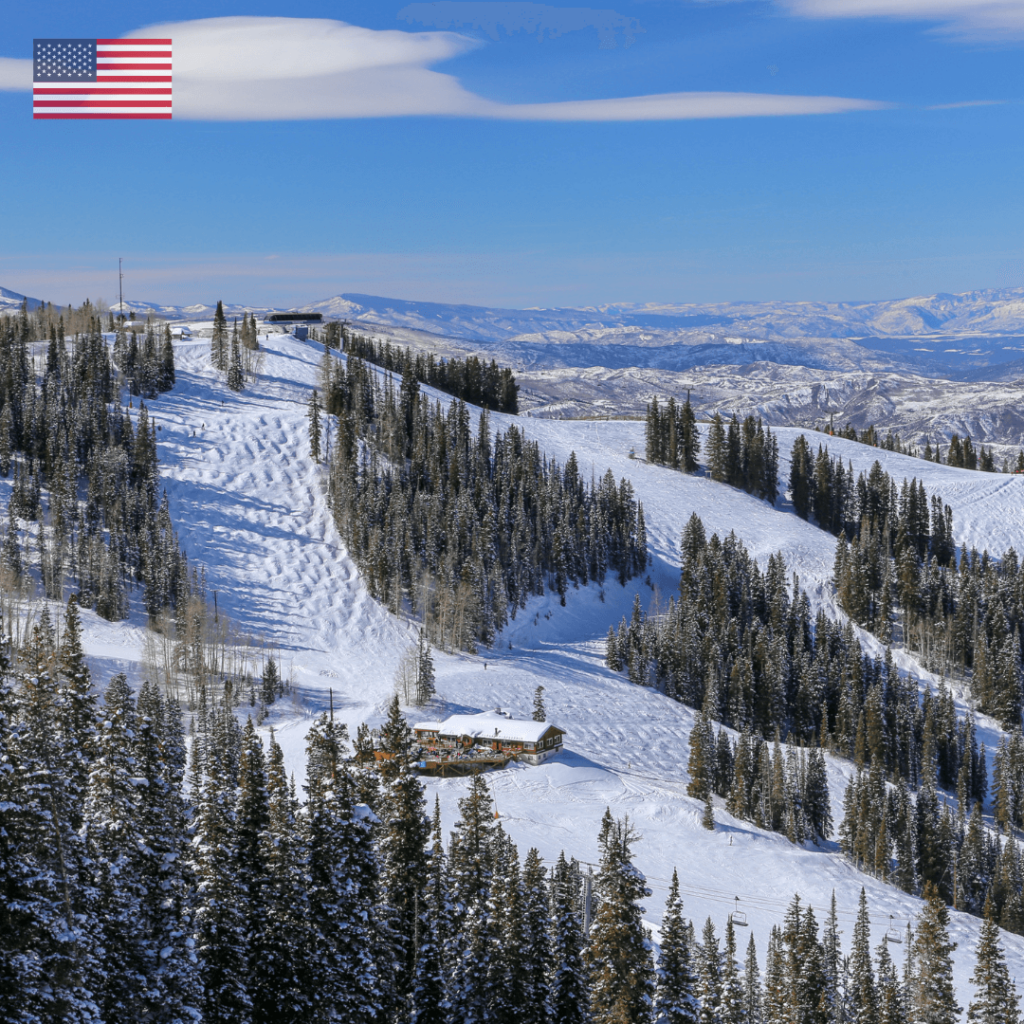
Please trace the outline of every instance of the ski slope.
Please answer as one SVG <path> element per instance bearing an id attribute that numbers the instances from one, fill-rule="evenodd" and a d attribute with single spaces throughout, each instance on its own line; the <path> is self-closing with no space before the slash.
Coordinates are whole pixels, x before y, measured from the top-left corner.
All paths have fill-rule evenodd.
<path id="1" fill-rule="evenodd" d="M 630 450 L 643 453 L 643 423 L 517 418 L 515 422 L 560 462 L 575 450 L 582 471 L 629 477 L 644 506 L 653 561 L 649 580 L 571 590 L 564 608 L 550 595 L 530 601 L 490 650 L 474 655 L 435 655 L 438 697 L 430 709 L 410 709 L 411 720 L 498 707 L 528 718 L 536 685 L 543 685 L 549 717 L 567 730 L 565 753 L 537 768 L 514 765 L 488 776 L 502 823 L 523 852 L 533 845 L 551 862 L 561 852 L 595 863 L 599 823 L 606 807 L 631 817 L 643 837 L 634 852 L 654 891 L 644 918 L 657 928 L 673 867 L 679 870 L 687 914 L 699 924 L 710 914 L 720 933 L 738 895 L 763 962 L 768 936 L 795 892 L 814 906 L 820 923 L 835 889 L 845 943 L 849 944 L 860 886 L 868 889 L 876 945 L 892 920 L 902 930 L 922 904 L 854 870 L 834 849 L 803 849 L 716 809 L 716 832 L 700 827 L 702 805 L 685 794 L 691 710 L 648 689 L 634 686 L 602 664 L 607 628 L 628 615 L 637 592 L 644 604 L 667 601 L 678 585 L 678 539 L 689 516 L 697 511 L 709 533 L 734 530 L 759 560 L 779 550 L 813 600 L 838 615 L 827 584 L 835 548 L 835 539 L 793 515 L 783 500 L 776 509 L 734 489 L 631 459 Z M 323 491 L 325 470 L 309 458 L 305 406 L 318 375 L 321 347 L 274 334 L 260 339 L 266 356 L 259 381 L 236 395 L 209 368 L 207 340 L 176 344 L 178 385 L 148 406 L 158 428 L 161 475 L 180 537 L 192 563 L 206 566 L 208 593 L 238 630 L 275 649 L 294 694 L 275 705 L 263 729 L 273 729 L 299 782 L 304 770 L 304 738 L 311 720 L 330 703 L 353 732 L 358 722 L 381 722 L 399 660 L 416 638 L 417 624 L 390 616 L 371 599 L 332 522 Z M 877 459 L 896 478 L 916 476 L 953 507 L 956 541 L 1000 553 L 1011 545 L 1024 552 L 1024 479 L 951 469 L 834 438 L 821 439 L 859 471 Z M 143 620 L 109 624 L 86 612 L 84 639 L 100 681 L 120 670 L 142 679 Z M 980 921 L 953 913 L 959 1000 L 966 1009 Z M 429 801 L 439 796 L 446 827 L 454 823 L 465 780 L 427 780 Z M 841 798 L 851 765 L 833 760 L 829 766 L 834 819 L 841 819 Z M 1024 978 L 1024 939 L 1004 935 L 1012 972 Z M 799 430 L 780 428 L 780 479 L 788 478 L 788 453 Z M 978 734 L 990 748 L 999 737 L 992 723 L 983 721 Z M 915 667 L 914 658 L 900 653 L 900 666 Z M 495 429 L 510 418 L 492 414 Z M 4 503 L 10 480 L 0 482 Z"/>

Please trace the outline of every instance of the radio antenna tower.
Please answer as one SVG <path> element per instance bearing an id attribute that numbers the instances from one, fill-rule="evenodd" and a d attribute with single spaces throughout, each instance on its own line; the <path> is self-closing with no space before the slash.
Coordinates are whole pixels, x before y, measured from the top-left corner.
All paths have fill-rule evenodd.
<path id="1" fill-rule="evenodd" d="M 122 258 L 119 258 L 119 319 L 124 320 L 123 293 L 123 283 Z"/>

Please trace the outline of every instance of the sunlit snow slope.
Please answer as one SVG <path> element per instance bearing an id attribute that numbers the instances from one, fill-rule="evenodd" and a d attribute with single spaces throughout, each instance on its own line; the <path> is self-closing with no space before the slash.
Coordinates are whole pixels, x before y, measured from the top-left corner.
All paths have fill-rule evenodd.
<path id="1" fill-rule="evenodd" d="M 657 925 L 673 867 L 680 869 L 687 914 L 700 923 L 709 913 L 721 928 L 738 895 L 763 957 L 770 925 L 778 923 L 794 891 L 815 906 L 821 921 L 834 888 L 847 943 L 860 886 L 868 888 L 876 944 L 893 916 L 899 928 L 919 912 L 920 902 L 855 871 L 835 850 L 800 849 L 716 809 L 718 827 L 713 834 L 700 828 L 701 805 L 685 795 L 691 710 L 610 672 L 603 664 L 604 636 L 630 609 L 637 591 L 644 603 L 667 600 L 677 586 L 679 534 L 695 510 L 710 533 L 734 530 L 760 560 L 779 549 L 812 597 L 838 616 L 827 586 L 835 540 L 794 515 L 782 499 L 777 510 L 736 490 L 630 459 L 630 449 L 643 454 L 642 423 L 533 420 L 516 421 L 560 462 L 575 450 L 582 470 L 629 477 L 643 503 L 653 558 L 650 581 L 571 591 L 565 609 L 549 598 L 534 599 L 503 634 L 494 649 L 475 656 L 436 656 L 439 698 L 431 709 L 409 711 L 413 718 L 502 707 L 527 718 L 536 685 L 543 685 L 549 716 L 567 730 L 567 752 L 539 768 L 516 766 L 488 776 L 503 824 L 522 850 L 535 845 L 549 861 L 562 850 L 588 862 L 597 858 L 596 834 L 605 807 L 631 817 L 644 837 L 635 852 L 655 891 L 644 916 Z M 179 534 L 192 562 L 206 566 L 208 590 L 238 629 L 274 645 L 294 683 L 294 699 L 277 704 L 263 729 L 275 729 L 298 780 L 302 780 L 304 736 L 312 716 L 327 707 L 330 691 L 336 711 L 352 730 L 359 721 L 380 722 L 400 657 L 416 636 L 416 624 L 389 616 L 370 598 L 336 531 L 323 494 L 324 470 L 309 458 L 305 407 L 323 349 L 280 334 L 264 338 L 265 362 L 260 380 L 237 396 L 209 368 L 208 341 L 185 342 L 177 348 L 178 386 L 150 405 L 159 430 L 161 472 Z M 956 539 L 1000 554 L 1009 544 L 1024 552 L 1024 479 L 960 471 L 824 437 L 831 450 L 865 471 L 877 457 L 897 478 L 917 476 L 953 507 Z M 139 679 L 142 624 L 112 625 L 87 615 L 87 641 L 103 676 L 125 666 Z M 979 921 L 952 914 L 960 1000 L 966 1007 Z M 454 821 L 464 780 L 431 780 L 428 797 L 438 793 L 447 825 Z M 839 820 L 847 763 L 830 765 L 834 815 Z M 1024 939 L 1005 936 L 1013 972 L 1024 979 Z M 788 453 L 799 430 L 780 428 L 781 478 L 788 478 Z M 982 722 L 981 739 L 998 740 L 991 723 Z"/>

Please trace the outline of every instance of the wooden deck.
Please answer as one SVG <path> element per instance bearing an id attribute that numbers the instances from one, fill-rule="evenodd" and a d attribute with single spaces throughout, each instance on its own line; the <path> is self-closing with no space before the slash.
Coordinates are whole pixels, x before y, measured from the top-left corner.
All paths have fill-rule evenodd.
<path id="1" fill-rule="evenodd" d="M 418 762 L 414 762 L 414 767 L 418 774 L 439 777 L 463 777 L 473 775 L 496 768 L 502 768 L 512 759 L 511 755 L 496 753 L 490 756 L 468 756 L 457 758 L 426 758 Z"/>

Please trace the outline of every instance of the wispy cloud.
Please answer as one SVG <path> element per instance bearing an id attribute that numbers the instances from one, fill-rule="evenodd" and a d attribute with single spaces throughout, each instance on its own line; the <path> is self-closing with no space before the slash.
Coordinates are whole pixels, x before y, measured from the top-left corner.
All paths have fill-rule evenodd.
<path id="1" fill-rule="evenodd" d="M 633 43 L 636 35 L 645 31 L 636 18 L 619 14 L 615 11 L 586 8 L 564 8 L 529 2 L 468 2 L 464 0 L 443 0 L 439 2 L 409 4 L 398 13 L 399 19 L 441 29 L 459 29 L 474 28 L 484 31 L 494 40 L 498 40 L 502 29 L 509 35 L 520 32 L 537 35 L 539 41 L 586 29 L 596 29 L 601 48 L 614 48 L 620 31 L 627 47 Z"/>
<path id="2" fill-rule="evenodd" d="M 128 34 L 137 37 L 156 35 L 174 40 L 174 115 L 176 119 L 258 121 L 363 118 L 431 115 L 526 121 L 641 121 L 805 115 L 881 109 L 886 104 L 854 98 L 722 92 L 684 92 L 616 98 L 506 105 L 467 91 L 456 77 L 431 70 L 431 66 L 480 45 L 478 41 L 450 32 L 377 31 L 325 19 L 228 17 L 150 26 Z M 6 61 L 8 88 L 31 89 L 31 61 Z"/>
<path id="3" fill-rule="evenodd" d="M 965 37 L 976 38 L 1005 39 L 1007 34 L 1024 38 L 1024 0 L 780 0 L 782 6 L 799 15 L 812 18 L 852 18 L 863 17 L 934 21 L 940 23 L 944 31 Z"/>
<path id="4" fill-rule="evenodd" d="M 1001 105 L 1006 102 L 1002 100 L 976 100 L 974 101 L 966 101 L 943 104 L 933 105 L 925 108 L 929 110 L 947 110 L 998 105 Z"/>

